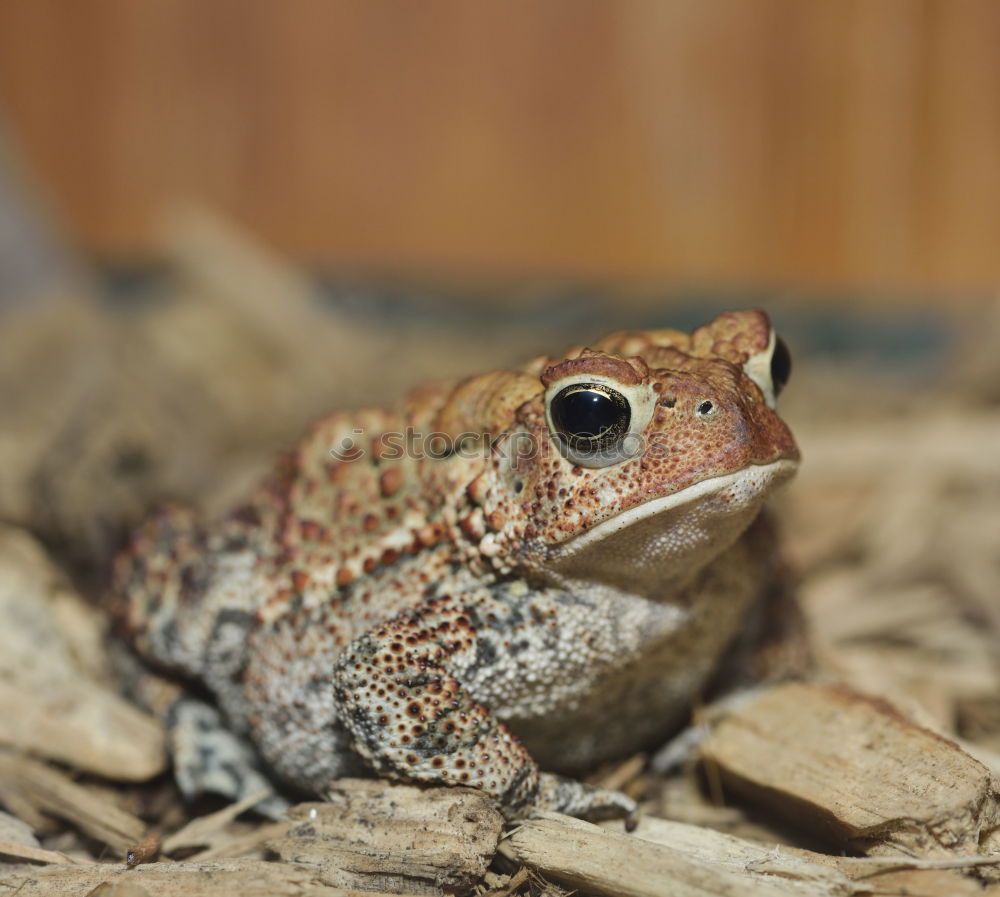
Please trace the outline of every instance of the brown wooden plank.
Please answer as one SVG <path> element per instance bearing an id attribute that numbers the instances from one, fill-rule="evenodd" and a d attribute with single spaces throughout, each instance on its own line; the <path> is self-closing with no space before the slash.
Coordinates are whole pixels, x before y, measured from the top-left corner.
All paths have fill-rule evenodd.
<path id="1" fill-rule="evenodd" d="M 49 194 L 83 244 L 110 252 L 157 251 L 156 217 L 167 203 L 193 197 L 232 214 L 281 250 L 300 258 L 383 266 L 836 285 L 959 286 L 994 284 L 1000 277 L 1000 111 L 1000 8 L 986 0 L 944 0 L 826 3 L 654 0 L 615 4 L 584 0 L 493 4 L 362 2 L 279 4 L 256 0 L 148 0 L 140 5 L 121 0 L 11 0 L 0 7 L 0 102 Z"/>

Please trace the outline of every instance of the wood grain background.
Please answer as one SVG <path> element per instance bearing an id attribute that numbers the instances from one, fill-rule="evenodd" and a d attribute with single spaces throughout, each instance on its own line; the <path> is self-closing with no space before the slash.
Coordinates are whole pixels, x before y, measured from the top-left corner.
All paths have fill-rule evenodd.
<path id="1" fill-rule="evenodd" d="M 157 217 L 173 202 L 194 198 L 218 207 L 297 260 L 384 268 L 815 285 L 938 288 L 982 287 L 1000 282 L 1000 4 L 989 0 L 509 0 L 488 3 L 439 0 L 4 0 L 0 5 L 0 107 L 50 200 L 85 247 L 111 254 L 155 254 Z"/>

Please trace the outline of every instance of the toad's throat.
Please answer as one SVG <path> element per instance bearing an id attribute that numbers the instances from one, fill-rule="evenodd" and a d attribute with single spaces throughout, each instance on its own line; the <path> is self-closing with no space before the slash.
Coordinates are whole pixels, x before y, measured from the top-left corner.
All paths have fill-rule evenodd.
<path id="1" fill-rule="evenodd" d="M 673 494 L 648 501 L 604 521 L 584 533 L 553 549 L 545 566 L 549 574 L 564 583 L 582 582 L 606 584 L 619 590 L 655 600 L 678 589 L 721 552 L 730 547 L 756 517 L 767 497 L 795 473 L 797 462 L 783 459 L 763 465 L 753 465 L 731 474 L 706 479 Z"/>

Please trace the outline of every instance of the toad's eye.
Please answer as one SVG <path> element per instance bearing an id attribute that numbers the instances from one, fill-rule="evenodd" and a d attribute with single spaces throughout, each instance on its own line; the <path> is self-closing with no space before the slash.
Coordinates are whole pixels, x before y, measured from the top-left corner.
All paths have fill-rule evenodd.
<path id="1" fill-rule="evenodd" d="M 580 383 L 565 387 L 552 398 L 550 406 L 550 416 L 555 429 L 575 453 L 586 454 L 616 450 L 629 429 L 631 414 L 629 402 L 622 394 L 602 384 L 594 383 Z"/>
<path id="2" fill-rule="evenodd" d="M 774 395 L 777 396 L 788 382 L 790 378 L 792 363 L 790 352 L 785 342 L 780 337 L 776 339 L 770 363 L 771 381 L 773 385 Z"/>

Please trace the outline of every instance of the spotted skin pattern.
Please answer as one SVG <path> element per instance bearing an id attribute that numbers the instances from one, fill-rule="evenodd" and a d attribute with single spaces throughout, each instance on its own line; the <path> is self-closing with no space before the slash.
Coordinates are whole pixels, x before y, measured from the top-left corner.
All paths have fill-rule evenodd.
<path id="1" fill-rule="evenodd" d="M 336 413 L 318 422 L 246 504 L 210 526 L 185 509 L 168 508 L 148 520 L 116 565 L 117 628 L 149 669 L 208 690 L 228 731 L 254 748 L 268 773 L 306 792 L 321 794 L 339 777 L 368 771 L 397 780 L 478 787 L 493 796 L 512 819 L 540 806 L 578 815 L 635 815 L 632 799 L 563 776 L 659 743 L 677 729 L 774 585 L 774 537 L 758 516 L 765 498 L 794 471 L 799 453 L 774 407 L 773 333 L 764 312 L 729 312 L 690 335 L 664 330 L 616 334 L 558 359 L 538 358 L 523 367 L 414 391 L 399 409 Z M 574 457 L 548 427 L 547 404 L 563 383 L 599 383 L 625 396 L 641 449 L 608 461 Z M 241 792 L 239 763 L 226 765 L 231 794 Z M 204 710 L 179 712 L 208 728 Z"/>

